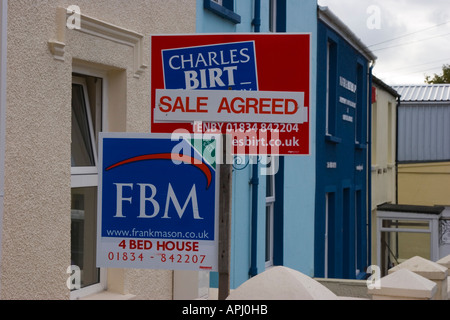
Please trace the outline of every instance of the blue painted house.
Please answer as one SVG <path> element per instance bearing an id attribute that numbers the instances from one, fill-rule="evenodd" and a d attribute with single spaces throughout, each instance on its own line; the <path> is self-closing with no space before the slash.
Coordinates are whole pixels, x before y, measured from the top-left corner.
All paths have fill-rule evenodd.
<path id="1" fill-rule="evenodd" d="M 318 14 L 317 99 L 317 122 L 316 131 L 317 145 L 315 227 L 315 276 L 321 277 L 355 279 L 364 277 L 366 267 L 370 265 L 370 177 L 370 131 L 371 79 L 372 65 L 376 58 L 358 38 L 330 11 L 325 7 L 319 7 Z"/>
<path id="2" fill-rule="evenodd" d="M 326 8 L 318 7 L 316 0 L 252 0 L 244 1 L 222 0 L 197 0 L 197 33 L 262 32 L 311 33 L 311 64 L 310 139 L 311 151 L 309 156 L 288 156 L 279 158 L 279 171 L 274 177 L 261 175 L 264 159 L 260 158 L 257 164 L 247 157 L 240 159 L 233 172 L 232 248 L 231 253 L 231 288 L 236 288 L 251 277 L 264 271 L 272 265 L 284 265 L 313 277 L 352 278 L 363 277 L 366 266 L 370 265 L 370 227 L 370 182 L 369 178 L 370 156 L 369 116 L 372 63 L 376 58 L 346 26 Z M 211 274 L 211 287 L 217 287 L 218 279 L 217 274 Z"/>
<path id="3" fill-rule="evenodd" d="M 310 156 L 279 157 L 279 170 L 275 176 L 262 174 L 265 167 L 265 159 L 259 158 L 257 162 L 247 157 L 238 160 L 233 169 L 233 185 L 231 263 L 231 289 L 236 288 L 251 277 L 264 271 L 272 265 L 283 265 L 300 271 L 310 276 L 314 276 L 314 217 L 315 195 L 315 104 L 316 79 L 315 72 L 311 71 L 310 134 Z M 262 32 L 292 32 L 311 33 L 311 41 L 312 71 L 316 68 L 317 0 L 300 1 L 296 0 L 248 0 L 244 1 L 222 0 L 197 0 L 197 33 Z M 211 273 L 211 287 L 217 287 L 218 281 L 217 274 Z"/>

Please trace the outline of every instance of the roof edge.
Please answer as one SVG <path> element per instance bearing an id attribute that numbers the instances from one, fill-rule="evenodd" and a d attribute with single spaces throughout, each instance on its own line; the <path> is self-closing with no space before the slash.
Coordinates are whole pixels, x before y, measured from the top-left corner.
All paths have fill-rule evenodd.
<path id="1" fill-rule="evenodd" d="M 393 96 L 398 98 L 402 96 L 391 86 L 390 86 L 374 75 L 372 75 L 373 83 L 373 84 L 377 85 L 388 92 L 389 93 Z"/>
<path id="2" fill-rule="evenodd" d="M 369 61 L 373 61 L 377 60 L 377 56 L 374 55 L 370 50 L 353 31 L 350 30 L 347 25 L 334 14 L 328 7 L 318 5 L 318 18 L 325 23 L 331 27 L 342 36 L 346 39 L 362 53 Z"/>

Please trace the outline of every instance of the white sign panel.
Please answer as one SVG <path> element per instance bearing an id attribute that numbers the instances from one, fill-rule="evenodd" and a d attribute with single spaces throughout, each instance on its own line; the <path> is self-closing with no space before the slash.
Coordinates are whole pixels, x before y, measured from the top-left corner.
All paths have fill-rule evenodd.
<path id="1" fill-rule="evenodd" d="M 259 91 L 238 91 L 216 90 L 178 90 L 162 89 L 156 91 L 156 101 L 157 105 L 154 113 L 155 121 L 167 122 L 168 121 L 178 121 L 183 122 L 195 120 L 207 122 L 212 121 L 227 122 L 292 123 L 302 124 L 308 122 L 308 109 L 304 105 L 305 94 L 301 92 L 281 92 Z"/>

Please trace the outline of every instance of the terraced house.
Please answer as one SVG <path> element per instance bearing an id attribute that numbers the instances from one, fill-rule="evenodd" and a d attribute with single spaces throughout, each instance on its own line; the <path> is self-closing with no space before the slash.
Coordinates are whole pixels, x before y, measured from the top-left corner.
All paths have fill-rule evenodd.
<path id="1" fill-rule="evenodd" d="M 0 299 L 190 299 L 207 297 L 218 284 L 218 274 L 213 272 L 97 268 L 96 260 L 98 167 L 98 141 L 100 132 L 149 132 L 152 126 L 151 95 L 152 75 L 151 35 L 224 33 L 261 34 L 292 33 L 308 36 L 309 66 L 303 73 L 290 75 L 292 84 L 308 76 L 309 92 L 304 101 L 310 130 L 306 133 L 309 149 L 305 155 L 268 157 L 264 156 L 238 156 L 233 163 L 230 282 L 231 290 L 273 266 L 287 266 L 311 277 L 362 278 L 370 261 L 370 136 L 371 68 L 376 58 L 344 23 L 327 8 L 317 7 L 317 0 L 171 0 L 159 1 L 137 0 L 125 3 L 119 0 L 77 1 L 76 5 L 68 1 L 0 0 L 0 11 Z M 267 174 L 268 162 L 277 164 L 276 174 Z"/>
<path id="2" fill-rule="evenodd" d="M 196 29 L 196 9 L 193 1 L 133 1 L 124 5 L 123 1 L 77 1 L 75 7 L 72 1 L 0 1 L 1 17 L 0 122 L 0 230 L 1 240 L 0 299 L 68 299 L 85 298 L 100 293 L 101 298 L 173 299 L 173 273 L 169 271 L 146 270 L 96 269 L 95 253 L 97 193 L 97 141 L 99 132 L 148 132 L 150 124 L 150 34 L 167 33 L 194 33 Z M 75 281 L 76 269 L 70 269 L 71 265 L 79 266 L 80 284 Z"/>

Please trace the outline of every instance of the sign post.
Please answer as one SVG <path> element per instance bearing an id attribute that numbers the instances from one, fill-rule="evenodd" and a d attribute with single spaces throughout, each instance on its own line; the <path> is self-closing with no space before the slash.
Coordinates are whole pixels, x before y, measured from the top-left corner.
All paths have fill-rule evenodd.
<path id="1" fill-rule="evenodd" d="M 230 254 L 231 244 L 231 223 L 232 215 L 231 211 L 232 205 L 232 167 L 230 159 L 231 151 L 230 149 L 231 145 L 230 137 L 225 135 L 222 137 L 222 158 L 223 160 L 220 171 L 219 222 L 219 277 L 218 300 L 224 300 L 230 295 L 230 264 L 231 258 Z"/>
<path id="2" fill-rule="evenodd" d="M 222 144 L 223 152 L 220 166 L 219 207 L 219 247 L 218 251 L 219 291 L 219 300 L 225 300 L 230 292 L 230 259 L 232 191 L 232 155 L 310 155 L 310 119 L 311 57 L 310 52 L 311 34 L 252 34 L 180 35 L 156 35 L 151 37 L 151 63 L 152 67 L 151 86 L 151 133 L 170 133 L 178 130 L 198 134 L 223 134 Z"/>

